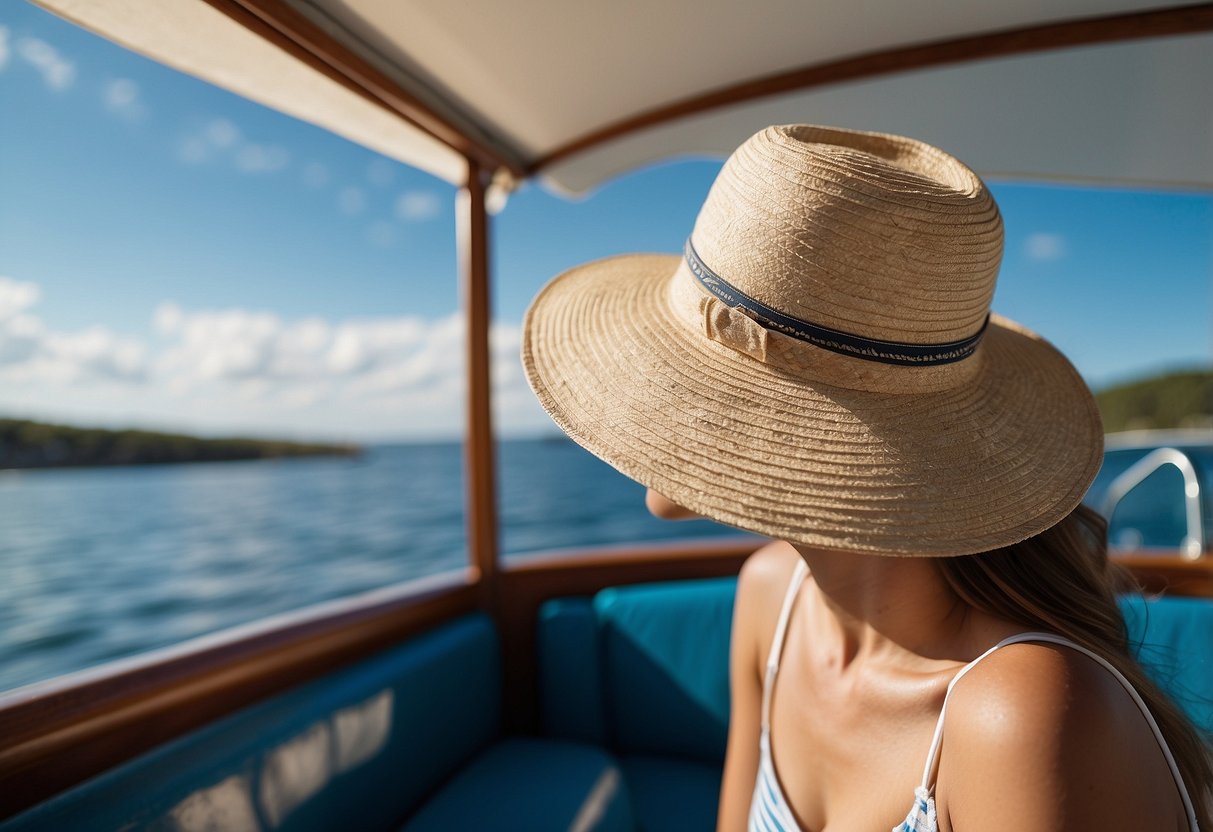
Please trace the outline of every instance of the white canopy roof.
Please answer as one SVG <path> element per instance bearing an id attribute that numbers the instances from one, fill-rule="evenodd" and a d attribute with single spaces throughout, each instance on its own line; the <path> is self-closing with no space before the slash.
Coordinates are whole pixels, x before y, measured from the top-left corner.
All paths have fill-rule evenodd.
<path id="1" fill-rule="evenodd" d="M 373 69 L 370 87 L 402 89 L 459 132 L 523 172 L 596 129 L 725 87 L 802 68 L 905 47 L 1033 26 L 1164 8 L 1174 0 L 1024 0 L 985 4 L 958 0 L 748 0 L 652 0 L 593 4 L 552 0 L 194 0 L 37 0 L 43 5 L 137 51 L 456 183 L 464 178 L 463 154 L 250 30 L 232 17 L 282 14 L 300 19 Z M 987 175 L 1213 188 L 1213 34 L 1188 34 L 977 60 L 880 75 L 741 101 L 634 130 L 542 166 L 543 177 L 558 189 L 576 193 L 639 165 L 674 156 L 727 154 L 748 135 L 770 123 L 805 121 L 908 134 L 938 144 Z"/>

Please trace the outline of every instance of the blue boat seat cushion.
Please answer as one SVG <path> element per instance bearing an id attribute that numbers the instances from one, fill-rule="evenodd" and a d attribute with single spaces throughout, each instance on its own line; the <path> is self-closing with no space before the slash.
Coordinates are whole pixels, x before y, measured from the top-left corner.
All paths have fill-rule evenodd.
<path id="1" fill-rule="evenodd" d="M 728 661 L 735 578 L 723 578 L 611 588 L 599 592 L 593 603 L 601 629 L 602 673 L 613 746 L 621 753 L 671 755 L 720 764 L 724 756 L 729 715 Z"/>
<path id="2" fill-rule="evenodd" d="M 592 599 L 566 598 L 548 602 L 540 609 L 538 636 L 541 726 L 546 736 L 601 742 L 616 753 L 679 757 L 720 765 L 724 754 L 729 713 L 728 658 L 735 578 L 721 578 L 638 585 L 605 589 Z"/>
<path id="3" fill-rule="evenodd" d="M 620 763 L 632 800 L 637 832 L 712 832 L 716 827 L 717 813 L 722 775 L 722 765 L 677 758 L 643 755 L 624 755 Z"/>
<path id="4" fill-rule="evenodd" d="M 541 605 L 536 636 L 542 731 L 545 735 L 608 746 L 600 651 L 599 625 L 592 600 L 588 598 L 558 598 Z"/>
<path id="5" fill-rule="evenodd" d="M 1164 598 L 1148 602 L 1139 596 L 1128 596 L 1120 600 L 1130 634 L 1130 641 L 1139 660 L 1151 676 L 1185 711 L 1192 720 L 1209 735 L 1213 737 L 1213 600 L 1200 598 Z"/>
<path id="6" fill-rule="evenodd" d="M 635 828 L 628 788 L 617 761 L 602 749 L 582 743 L 530 738 L 510 738 L 493 746 L 463 769 L 403 827 L 403 832 L 451 832 L 455 830 L 525 830 L 529 832 L 566 832 L 572 830 L 607 832 L 630 832 Z"/>
<path id="7" fill-rule="evenodd" d="M 386 830 L 396 828 L 433 790 L 498 738 L 500 719 L 500 659 L 495 630 L 489 617 L 476 612 L 338 672 L 282 694 L 177 739 L 0 824 L 1 832 L 60 832 L 64 830 L 223 829 L 238 832 L 324 832 L 343 829 Z"/>

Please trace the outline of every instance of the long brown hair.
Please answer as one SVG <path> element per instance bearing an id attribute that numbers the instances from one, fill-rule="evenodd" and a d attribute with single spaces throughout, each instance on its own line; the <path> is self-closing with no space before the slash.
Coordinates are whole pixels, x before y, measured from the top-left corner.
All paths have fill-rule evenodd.
<path id="1" fill-rule="evenodd" d="M 1213 758 L 1209 742 L 1174 703 L 1147 675 L 1131 652 L 1130 638 L 1115 594 L 1138 589 L 1127 569 L 1107 559 L 1105 520 L 1094 511 L 1082 505 L 1052 528 L 1020 543 L 977 555 L 937 559 L 943 575 L 955 592 L 973 607 L 1029 627 L 1063 635 L 1107 660 L 1128 679 L 1148 706 L 1174 756 L 1196 810 L 1201 828 L 1213 830 Z"/>

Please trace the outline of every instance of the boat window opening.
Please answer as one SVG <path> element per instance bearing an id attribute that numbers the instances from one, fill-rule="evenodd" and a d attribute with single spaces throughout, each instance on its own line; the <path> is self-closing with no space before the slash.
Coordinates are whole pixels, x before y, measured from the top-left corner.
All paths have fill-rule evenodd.
<path id="1" fill-rule="evenodd" d="M 127 52 L 33 6 L 19 3 L 4 9 L 0 29 L 11 50 L 1 70 L 6 116 L 0 123 L 0 158 L 5 180 L 0 219 L 0 692 L 309 607 L 443 572 L 464 572 L 468 562 L 464 512 L 464 325 L 459 306 L 454 211 L 456 188 L 355 144 Z M 212 441 L 235 436 L 256 440 L 244 444 Z"/>

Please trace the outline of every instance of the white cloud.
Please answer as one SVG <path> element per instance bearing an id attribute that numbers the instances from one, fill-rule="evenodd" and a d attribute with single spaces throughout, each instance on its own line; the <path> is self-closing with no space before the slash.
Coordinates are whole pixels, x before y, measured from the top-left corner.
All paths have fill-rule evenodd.
<path id="1" fill-rule="evenodd" d="M 28 282 L 21 282 L 0 275 L 0 322 L 10 319 L 37 303 L 40 298 L 40 289 L 36 284 Z"/>
<path id="2" fill-rule="evenodd" d="M 155 313 L 156 328 L 169 339 L 167 347 L 156 360 L 155 378 L 174 381 L 174 394 L 183 399 L 203 397 L 213 403 L 238 402 L 265 415 L 275 414 L 282 425 L 297 425 L 312 418 L 332 418 L 348 432 L 387 431 L 400 435 L 418 431 L 456 436 L 462 429 L 465 325 L 459 314 L 429 320 L 414 316 L 358 318 L 332 322 L 315 317 L 288 321 L 276 315 L 245 310 L 187 311 L 174 304 L 163 304 Z M 494 324 L 489 337 L 499 419 L 505 431 L 533 429 L 549 424 L 526 385 L 518 358 L 519 326 Z"/>
<path id="3" fill-rule="evenodd" d="M 211 121 L 205 126 L 204 134 L 208 142 L 217 148 L 227 148 L 232 146 L 240 140 L 240 131 L 232 122 L 226 119 L 220 118 Z"/>
<path id="4" fill-rule="evenodd" d="M 39 354 L 43 333 L 43 328 L 40 321 L 26 312 L 40 300 L 40 289 L 36 284 L 18 281 L 0 275 L 0 370 L 6 367 L 17 366 L 29 361 Z"/>
<path id="5" fill-rule="evenodd" d="M 337 204 L 339 209 L 343 214 L 351 216 L 363 212 L 367 206 L 367 199 L 365 194 L 361 189 L 354 187 L 345 187 L 338 193 Z"/>
<path id="6" fill-rule="evenodd" d="M 438 216 L 442 210 L 441 201 L 437 194 L 427 191 L 411 191 L 401 194 L 397 199 L 395 205 L 395 214 L 399 219 L 411 222 L 430 220 Z"/>
<path id="7" fill-rule="evenodd" d="M 1065 240 L 1061 235 L 1054 233 L 1036 232 L 1028 236 L 1025 242 L 1025 253 L 1029 259 L 1042 262 L 1058 260 L 1066 254 L 1066 245 Z"/>
<path id="8" fill-rule="evenodd" d="M 465 328 L 458 314 L 431 319 L 408 315 L 328 320 L 318 317 L 290 318 L 251 309 L 189 309 L 167 300 L 151 314 L 152 336 L 140 339 L 120 336 L 99 325 L 72 331 L 54 331 L 33 314 L 40 296 L 37 285 L 0 277 L 0 406 L 79 423 L 150 424 L 206 432 L 256 432 L 272 435 L 370 437 L 457 436 L 462 430 Z M 518 359 L 519 326 L 495 324 L 489 332 L 497 418 L 504 432 L 532 432 L 549 423 L 527 388 Z"/>
<path id="9" fill-rule="evenodd" d="M 29 312 L 42 296 L 37 285 L 0 276 L 0 379 L 12 382 L 46 381 L 71 382 L 84 379 L 130 381 L 142 378 L 146 368 L 146 348 L 135 340 L 118 336 L 103 327 L 96 326 L 72 333 L 52 331 L 36 316 Z"/>
<path id="10" fill-rule="evenodd" d="M 246 139 L 237 125 L 225 118 L 217 118 L 208 122 L 195 132 L 184 137 L 179 148 L 179 159 L 190 164 L 201 164 L 217 160 L 228 162 L 241 172 L 253 174 L 272 173 L 287 167 L 290 162 L 290 153 L 279 145 L 258 143 Z"/>
<path id="11" fill-rule="evenodd" d="M 15 315 L 0 323 L 0 378 L 6 370 L 18 370 L 36 360 L 42 351 L 41 345 L 44 337 L 44 328 L 38 319 L 27 315 Z"/>
<path id="12" fill-rule="evenodd" d="M 239 170 L 250 173 L 274 172 L 283 168 L 289 163 L 289 153 L 282 147 L 271 145 L 261 145 L 249 143 L 241 147 L 236 154 L 236 166 Z"/>
<path id="13" fill-rule="evenodd" d="M 175 302 L 165 301 L 158 305 L 153 314 L 153 328 L 155 332 L 164 335 L 171 335 L 180 330 L 184 317 L 184 312 Z"/>
<path id="14" fill-rule="evenodd" d="M 144 377 L 146 366 L 146 351 L 144 345 L 136 341 L 119 337 L 99 325 L 74 333 L 61 333 L 47 332 L 44 345 L 50 355 L 41 365 L 42 378 L 57 378 L 67 382 L 83 379 L 109 379 L 119 381 L 139 381 Z"/>
<path id="15" fill-rule="evenodd" d="M 133 121 L 138 121 L 146 115 L 146 109 L 142 102 L 138 85 L 130 79 L 120 78 L 111 80 L 103 86 L 103 102 L 108 111 L 123 118 Z"/>
<path id="16" fill-rule="evenodd" d="M 40 72 L 46 85 L 56 91 L 62 91 L 71 86 L 75 77 L 75 65 L 63 57 L 52 45 L 40 39 L 27 37 L 19 40 L 16 45 L 16 51 L 24 60 Z"/>
<path id="17" fill-rule="evenodd" d="M 395 243 L 397 235 L 397 230 L 390 222 L 380 220 L 373 223 L 369 226 L 366 232 L 367 239 L 374 245 L 381 248 L 389 248 Z"/>
<path id="18" fill-rule="evenodd" d="M 287 323 L 272 313 L 259 313 L 241 309 L 187 312 L 174 304 L 163 304 L 154 314 L 155 327 L 171 341 L 159 360 L 159 371 L 194 382 L 259 380 L 274 384 L 344 383 L 413 360 L 424 346 L 431 328 L 423 319 L 409 317 L 347 321 L 335 325 L 315 317 Z"/>
<path id="19" fill-rule="evenodd" d="M 395 166 L 386 159 L 378 158 L 370 162 L 367 169 L 366 176 L 368 183 L 377 187 L 384 187 L 390 184 L 395 176 Z"/>
<path id="20" fill-rule="evenodd" d="M 227 119 L 219 118 L 210 121 L 201 127 L 201 129 L 185 137 L 180 148 L 179 156 L 184 161 L 194 164 L 207 162 L 215 158 L 221 153 L 233 148 L 240 139 L 239 129 Z"/>
<path id="21" fill-rule="evenodd" d="M 189 136 L 182 141 L 178 154 L 180 160 L 189 164 L 200 164 L 209 160 L 212 155 L 212 148 L 203 138 L 195 136 Z"/>
<path id="22" fill-rule="evenodd" d="M 303 181 L 309 188 L 318 188 L 322 187 L 328 183 L 330 179 L 330 174 L 326 166 L 318 162 L 312 161 L 305 165 L 302 172 Z"/>
<path id="23" fill-rule="evenodd" d="M 3 71 L 8 64 L 11 52 L 9 41 L 10 37 L 9 29 L 6 26 L 0 25 L 0 71 Z"/>

